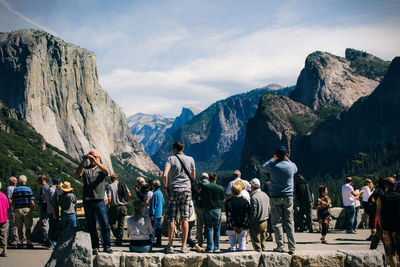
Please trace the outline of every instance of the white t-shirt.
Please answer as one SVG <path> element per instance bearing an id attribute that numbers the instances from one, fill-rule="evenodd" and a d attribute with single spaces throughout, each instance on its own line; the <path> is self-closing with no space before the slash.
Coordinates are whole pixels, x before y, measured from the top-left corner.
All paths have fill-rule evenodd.
<path id="1" fill-rule="evenodd" d="M 372 193 L 371 190 L 369 186 L 364 186 L 363 190 L 362 199 L 363 202 L 368 202 L 369 197 L 373 194 Z"/>
<path id="2" fill-rule="evenodd" d="M 226 188 L 226 193 L 227 195 L 231 195 L 232 194 L 231 189 L 231 188 L 235 182 L 239 181 L 243 181 L 245 185 L 246 189 L 246 191 L 250 192 L 251 190 L 251 186 L 249 182 L 240 178 L 236 178 L 235 180 L 231 181 L 228 185 L 227 190 Z"/>
<path id="3" fill-rule="evenodd" d="M 355 200 L 351 192 L 354 192 L 353 187 L 349 184 L 344 184 L 341 189 L 342 195 L 343 205 L 346 206 L 354 206 L 354 202 Z"/>
<path id="4" fill-rule="evenodd" d="M 354 202 L 355 209 L 356 208 L 361 206 L 360 200 L 359 202 L 359 197 L 354 197 L 355 201 Z M 359 193 L 359 190 L 356 190 L 353 192 L 358 193 Z"/>

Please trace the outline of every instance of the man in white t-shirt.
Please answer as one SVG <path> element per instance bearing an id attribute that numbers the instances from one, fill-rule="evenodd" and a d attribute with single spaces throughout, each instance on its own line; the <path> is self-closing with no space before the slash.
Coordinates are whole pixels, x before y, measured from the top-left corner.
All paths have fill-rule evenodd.
<path id="1" fill-rule="evenodd" d="M 227 197 L 230 197 L 232 193 L 231 190 L 232 185 L 236 182 L 238 181 L 242 181 L 245 185 L 245 188 L 247 192 L 249 192 L 251 191 L 251 187 L 250 183 L 246 180 L 242 180 L 241 177 L 241 172 L 239 170 L 235 170 L 233 174 L 233 175 L 235 179 L 229 183 L 225 193 L 226 193 Z"/>
<path id="2" fill-rule="evenodd" d="M 342 198 L 345 212 L 345 225 L 347 233 L 356 233 L 356 232 L 353 228 L 355 212 L 355 197 L 356 197 L 362 193 L 359 192 L 355 192 L 353 187 L 352 178 L 347 176 L 346 180 L 346 184 L 343 185 L 341 189 L 342 194 Z"/>

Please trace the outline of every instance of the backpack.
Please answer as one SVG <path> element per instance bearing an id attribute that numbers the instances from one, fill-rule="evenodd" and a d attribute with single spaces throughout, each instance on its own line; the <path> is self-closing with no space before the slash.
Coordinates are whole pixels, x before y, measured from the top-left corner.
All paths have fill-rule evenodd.
<path id="1" fill-rule="evenodd" d="M 118 181 L 117 190 L 118 188 L 118 196 L 120 200 L 128 201 L 129 192 L 127 186 L 124 182 L 120 181 Z"/>

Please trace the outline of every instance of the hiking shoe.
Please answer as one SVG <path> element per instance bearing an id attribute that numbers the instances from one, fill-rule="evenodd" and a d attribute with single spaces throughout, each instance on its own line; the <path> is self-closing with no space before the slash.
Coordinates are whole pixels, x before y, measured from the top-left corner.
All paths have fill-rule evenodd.
<path id="1" fill-rule="evenodd" d="M 173 254 L 174 252 L 174 251 L 173 247 L 169 246 L 168 246 L 164 248 L 163 251 L 165 254 Z"/>
<path id="2" fill-rule="evenodd" d="M 273 251 L 273 252 L 277 252 L 281 253 L 285 251 L 284 250 L 282 247 L 276 247 L 278 248 L 274 248 Z"/>
<path id="3" fill-rule="evenodd" d="M 288 252 L 289 255 L 293 255 L 295 253 L 295 249 L 290 249 Z"/>
<path id="4" fill-rule="evenodd" d="M 94 255 L 98 255 L 99 251 L 98 247 L 97 249 L 96 247 L 94 250 L 93 248 L 92 254 Z"/>
<path id="5" fill-rule="evenodd" d="M 106 247 L 105 249 L 104 247 L 104 252 L 107 253 L 112 254 L 113 252 L 113 251 L 110 247 Z"/>
<path id="6" fill-rule="evenodd" d="M 33 249 L 34 247 L 32 243 L 28 243 L 26 246 L 27 249 Z"/>

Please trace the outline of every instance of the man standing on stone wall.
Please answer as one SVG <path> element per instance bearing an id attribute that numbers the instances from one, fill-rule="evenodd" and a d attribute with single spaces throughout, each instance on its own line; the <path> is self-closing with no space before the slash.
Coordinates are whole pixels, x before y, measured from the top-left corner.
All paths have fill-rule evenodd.
<path id="1" fill-rule="evenodd" d="M 14 189 L 12 196 L 12 205 L 14 210 L 19 239 L 20 239 L 20 243 L 18 244 L 18 248 L 23 248 L 23 243 L 24 237 L 23 228 L 25 224 L 25 235 L 27 242 L 26 248 L 30 249 L 34 248 L 30 240 L 31 234 L 31 228 L 33 224 L 32 213 L 34 206 L 34 199 L 32 189 L 26 186 L 27 178 L 25 175 L 21 175 L 18 180 L 20 185 Z"/>
<path id="2" fill-rule="evenodd" d="M 192 199 L 191 190 L 191 180 L 195 180 L 195 164 L 193 158 L 188 156 L 184 155 L 184 144 L 181 142 L 175 142 L 172 147 L 174 155 L 167 158 L 163 173 L 163 183 L 167 200 L 165 213 L 168 224 L 168 245 L 164 250 L 165 253 L 173 253 L 173 239 L 175 231 L 175 222 L 178 209 L 180 210 L 182 225 L 182 252 L 189 252 L 189 248 L 187 246 L 187 239 L 189 226 L 188 221 L 190 215 L 190 203 Z"/>
<path id="3" fill-rule="evenodd" d="M 273 250 L 276 252 L 284 252 L 283 229 L 285 230 L 288 240 L 289 254 L 294 254 L 296 247 L 294 236 L 294 214 L 293 203 L 294 181 L 294 175 L 297 171 L 297 166 L 288 159 L 288 150 L 282 146 L 275 153 L 274 157 L 262 165 L 262 169 L 266 172 L 270 174 L 270 182 L 269 187 L 271 207 L 271 217 L 272 225 L 274 230 L 277 247 Z"/>
<path id="4" fill-rule="evenodd" d="M 17 178 L 15 177 L 10 177 L 9 180 L 9 185 L 6 189 L 6 195 L 9 201 L 9 207 L 7 211 L 8 213 L 9 225 L 8 240 L 8 244 L 12 246 L 17 246 L 17 228 L 16 224 L 14 211 L 12 207 L 12 196 L 13 192 L 17 185 Z"/>
<path id="5" fill-rule="evenodd" d="M 107 191 L 108 199 L 108 204 L 109 208 L 108 212 L 111 229 L 116 239 L 115 244 L 119 246 L 122 245 L 122 241 L 124 233 L 124 220 L 127 213 L 127 206 L 129 201 L 131 197 L 131 193 L 125 183 L 120 182 L 117 174 L 112 174 L 111 177 L 112 182 L 109 186 Z"/>
<path id="6" fill-rule="evenodd" d="M 45 246 L 50 246 L 48 237 L 49 229 L 49 217 L 47 213 L 46 193 L 50 186 L 47 184 L 46 177 L 43 173 L 37 177 L 37 181 L 39 185 L 41 185 L 39 192 L 39 195 L 37 201 L 39 209 L 39 219 L 41 223 L 41 227 L 40 231 L 43 238 L 43 242 Z"/>
<path id="7" fill-rule="evenodd" d="M 110 229 L 106 206 L 104 201 L 105 191 L 105 178 L 108 176 L 109 170 L 106 166 L 101 163 L 99 155 L 95 151 L 91 151 L 87 155 L 83 155 L 81 164 L 80 164 L 75 173 L 77 177 L 83 179 L 83 197 L 86 220 L 87 228 L 90 233 L 93 251 L 93 254 L 98 254 L 99 250 L 99 241 L 96 226 L 96 214 L 99 223 L 101 226 L 101 233 L 103 241 L 104 252 L 113 253 L 110 244 Z M 85 163 L 88 158 L 90 162 L 89 166 L 85 166 Z"/>

